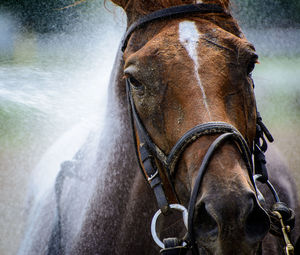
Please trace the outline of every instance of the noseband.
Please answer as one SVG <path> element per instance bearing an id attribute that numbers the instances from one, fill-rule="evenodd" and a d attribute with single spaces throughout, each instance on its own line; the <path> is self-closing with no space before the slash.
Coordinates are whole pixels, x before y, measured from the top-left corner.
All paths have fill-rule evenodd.
<path id="1" fill-rule="evenodd" d="M 267 143 L 265 137 L 272 143 L 273 138 L 263 123 L 258 111 L 257 114 L 257 124 L 256 137 L 254 141 L 254 150 L 250 149 L 247 142 L 237 129 L 228 123 L 222 122 L 210 122 L 197 125 L 185 133 L 177 142 L 167 156 L 154 142 L 146 129 L 136 109 L 132 95 L 130 81 L 126 78 L 126 89 L 135 147 L 139 165 L 145 178 L 154 192 L 158 206 L 160 209 L 154 217 L 154 222 L 152 222 L 152 234 L 157 244 L 162 248 L 161 253 L 166 255 L 173 254 L 184 254 L 188 249 L 192 250 L 193 254 L 199 254 L 193 231 L 193 218 L 196 201 L 201 184 L 209 163 L 217 149 L 226 142 L 229 141 L 236 146 L 241 154 L 246 166 L 250 180 L 256 192 L 259 201 L 264 199 L 256 186 L 256 180 L 266 183 L 272 192 L 279 207 L 275 210 L 281 216 L 280 206 L 285 207 L 280 201 L 277 193 L 268 179 L 266 164 L 264 153 L 267 149 Z M 217 135 L 217 137 L 210 146 L 204 157 L 193 188 L 187 213 L 184 207 L 180 205 L 180 201 L 175 189 L 173 179 L 176 172 L 176 166 L 179 159 L 186 147 L 201 137 L 208 135 Z M 143 17 L 129 27 L 122 41 L 121 49 L 124 53 L 131 35 L 135 30 L 144 26 L 153 21 L 165 19 L 172 19 L 194 14 L 221 13 L 225 15 L 230 15 L 218 5 L 208 4 L 193 4 L 173 7 L 157 11 Z M 183 211 L 186 219 L 187 234 L 184 239 L 171 238 L 165 239 L 163 244 L 157 237 L 155 227 L 157 219 L 160 213 L 167 215 L 173 209 Z M 172 190 L 171 192 L 177 204 L 170 204 L 164 189 L 161 178 L 160 167 L 162 167 Z M 286 240 L 286 249 L 290 248 L 290 242 Z M 254 171 L 252 156 L 254 157 L 255 169 Z M 277 219 L 277 225 L 282 229 L 281 225 Z M 270 217 L 271 223 L 273 225 L 274 218 Z M 288 207 L 283 210 L 292 211 Z M 282 234 L 285 239 L 287 235 Z M 283 224 L 283 228 L 287 227 Z"/>

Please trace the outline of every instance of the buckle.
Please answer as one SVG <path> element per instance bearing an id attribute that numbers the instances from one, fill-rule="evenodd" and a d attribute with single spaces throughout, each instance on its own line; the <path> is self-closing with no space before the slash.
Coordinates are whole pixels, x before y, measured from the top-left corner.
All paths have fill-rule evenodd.
<path id="1" fill-rule="evenodd" d="M 158 170 L 156 170 L 156 172 L 149 177 L 147 179 L 148 182 L 151 182 L 158 174 Z"/>

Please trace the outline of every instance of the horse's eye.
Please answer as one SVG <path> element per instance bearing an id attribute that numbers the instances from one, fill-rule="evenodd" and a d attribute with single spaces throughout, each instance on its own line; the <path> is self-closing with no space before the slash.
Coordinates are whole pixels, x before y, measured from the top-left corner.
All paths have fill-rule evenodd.
<path id="1" fill-rule="evenodd" d="M 254 69 L 255 68 L 255 64 L 258 63 L 258 56 L 255 54 L 254 54 L 248 64 L 247 69 L 247 75 L 250 75 Z"/>
<path id="2" fill-rule="evenodd" d="M 137 80 L 133 77 L 131 76 L 132 77 L 128 77 L 128 80 L 129 82 L 133 87 L 138 89 L 142 87 L 143 86 L 142 83 Z"/>
<path id="3" fill-rule="evenodd" d="M 250 75 L 254 69 L 255 67 L 255 63 L 257 62 L 252 61 L 248 64 L 247 69 L 247 75 Z"/>

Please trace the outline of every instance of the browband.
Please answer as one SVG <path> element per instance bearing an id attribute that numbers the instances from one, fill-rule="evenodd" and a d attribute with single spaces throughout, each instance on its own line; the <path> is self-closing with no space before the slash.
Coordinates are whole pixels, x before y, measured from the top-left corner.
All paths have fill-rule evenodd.
<path id="1" fill-rule="evenodd" d="M 226 13 L 226 12 L 221 6 L 213 4 L 205 4 L 202 3 L 198 4 L 193 4 L 176 6 L 163 9 L 156 11 L 142 17 L 132 24 L 127 30 L 123 38 L 121 43 L 122 47 L 121 48 L 122 52 L 124 52 L 127 46 L 127 44 L 132 33 L 137 29 L 141 27 L 150 22 L 162 19 L 173 18 L 185 16 L 189 14 L 200 13 L 198 14 L 217 13 Z"/>

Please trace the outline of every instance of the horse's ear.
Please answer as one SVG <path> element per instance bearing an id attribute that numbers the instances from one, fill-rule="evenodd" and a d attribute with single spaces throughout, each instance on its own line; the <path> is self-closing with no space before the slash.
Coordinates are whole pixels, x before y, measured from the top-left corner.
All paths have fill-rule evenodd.
<path id="1" fill-rule="evenodd" d="M 228 9 L 230 2 L 230 0 L 222 0 L 220 1 L 224 8 L 227 9 Z"/>
<path id="2" fill-rule="evenodd" d="M 200 1 L 196 0 L 196 3 L 210 3 L 217 4 L 221 5 L 224 9 L 228 9 L 230 4 L 230 0 L 198 0 Z"/>
<path id="3" fill-rule="evenodd" d="M 124 10 L 128 4 L 128 2 L 131 0 L 111 0 L 113 3 L 123 8 Z"/>

